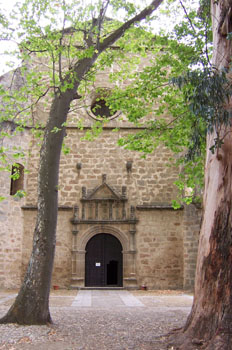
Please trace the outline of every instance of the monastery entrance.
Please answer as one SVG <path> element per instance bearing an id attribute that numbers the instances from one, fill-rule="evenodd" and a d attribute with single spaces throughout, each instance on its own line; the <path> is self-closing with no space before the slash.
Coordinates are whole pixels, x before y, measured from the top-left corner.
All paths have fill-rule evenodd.
<path id="1" fill-rule="evenodd" d="M 93 287 L 102 287 L 109 286 L 118 287 L 122 286 L 122 246 L 119 240 L 115 236 L 108 234 L 101 233 L 94 236 L 89 240 L 86 246 L 85 271 L 85 285 Z"/>

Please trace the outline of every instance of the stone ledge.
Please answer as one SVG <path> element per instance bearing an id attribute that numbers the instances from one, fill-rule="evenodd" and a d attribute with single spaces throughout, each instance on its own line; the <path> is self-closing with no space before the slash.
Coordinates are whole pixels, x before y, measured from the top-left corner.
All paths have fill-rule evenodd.
<path id="1" fill-rule="evenodd" d="M 125 202 L 129 200 L 126 198 L 122 198 L 122 197 L 118 199 L 114 198 L 81 198 L 80 201 L 83 202 Z"/>
<path id="2" fill-rule="evenodd" d="M 129 125 L 125 126 L 117 126 L 113 125 L 115 126 L 103 126 L 102 129 L 105 130 L 112 130 L 116 129 L 123 130 L 145 130 L 148 128 L 144 127 L 137 127 L 132 125 L 132 126 Z M 75 129 L 79 131 L 80 131 L 80 129 L 74 125 L 69 125 L 65 128 L 68 130 L 69 129 Z M 83 126 L 83 130 L 88 130 L 92 128 L 91 126 Z"/>
<path id="3" fill-rule="evenodd" d="M 91 219 L 81 220 L 77 220 L 71 219 L 73 220 L 69 220 L 74 224 L 76 225 L 79 224 L 135 224 L 139 221 L 136 219 L 132 220 L 128 219 L 110 220 L 105 220 Z"/>
<path id="4" fill-rule="evenodd" d="M 21 209 L 24 210 L 37 210 L 38 208 L 37 206 L 33 205 L 25 205 L 27 206 L 22 206 Z M 73 210 L 73 206 L 58 206 L 58 210 L 65 210 L 70 211 L 68 210 L 72 211 Z"/>
<path id="5" fill-rule="evenodd" d="M 138 210 L 163 210 L 161 209 L 170 210 L 181 210 L 185 207 L 181 206 L 180 208 L 176 209 L 174 209 L 172 205 L 168 204 L 152 204 L 150 205 L 137 205 L 136 208 Z"/>

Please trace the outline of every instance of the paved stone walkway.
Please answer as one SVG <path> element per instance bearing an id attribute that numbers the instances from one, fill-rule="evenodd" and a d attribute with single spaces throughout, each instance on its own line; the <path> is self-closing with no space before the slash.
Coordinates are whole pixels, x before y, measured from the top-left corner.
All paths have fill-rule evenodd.
<path id="1" fill-rule="evenodd" d="M 137 298 L 133 295 L 127 291 L 121 290 L 80 290 L 72 304 L 73 307 L 82 307 L 105 308 L 115 308 L 127 306 L 130 307 L 144 307 L 145 305 Z"/>
<path id="2" fill-rule="evenodd" d="M 164 292 L 140 291 L 130 292 L 122 290 L 101 290 L 61 291 L 52 291 L 50 299 L 50 309 L 54 324 L 46 326 L 19 326 L 15 324 L 0 325 L 0 350 L 125 350 L 162 350 L 173 349 L 168 347 L 168 339 L 165 335 L 173 329 L 183 325 L 190 310 L 193 298 L 180 292 Z M 16 292 L 0 292 L 0 317 L 4 315 L 12 303 Z"/>

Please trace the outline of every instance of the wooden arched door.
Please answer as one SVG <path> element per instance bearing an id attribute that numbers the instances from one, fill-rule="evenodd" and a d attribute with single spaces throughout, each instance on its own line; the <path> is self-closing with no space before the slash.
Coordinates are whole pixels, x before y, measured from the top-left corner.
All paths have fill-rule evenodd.
<path id="1" fill-rule="evenodd" d="M 85 286 L 98 287 L 114 286 L 117 287 L 122 286 L 122 246 L 120 242 L 117 238 L 110 234 L 97 234 L 89 240 L 86 246 L 85 271 Z"/>

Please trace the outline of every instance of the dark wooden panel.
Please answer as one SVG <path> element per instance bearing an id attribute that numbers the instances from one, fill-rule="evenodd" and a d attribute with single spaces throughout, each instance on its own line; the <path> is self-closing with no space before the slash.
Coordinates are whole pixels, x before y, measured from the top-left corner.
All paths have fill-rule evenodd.
<path id="1" fill-rule="evenodd" d="M 104 239 L 102 234 L 101 234 L 94 236 L 88 243 L 86 247 L 86 286 L 100 286 L 104 285 Z"/>
<path id="2" fill-rule="evenodd" d="M 85 274 L 85 285 L 88 286 L 122 286 L 122 248 L 121 244 L 117 238 L 109 234 L 98 234 L 91 239 L 90 239 L 86 246 Z"/>

